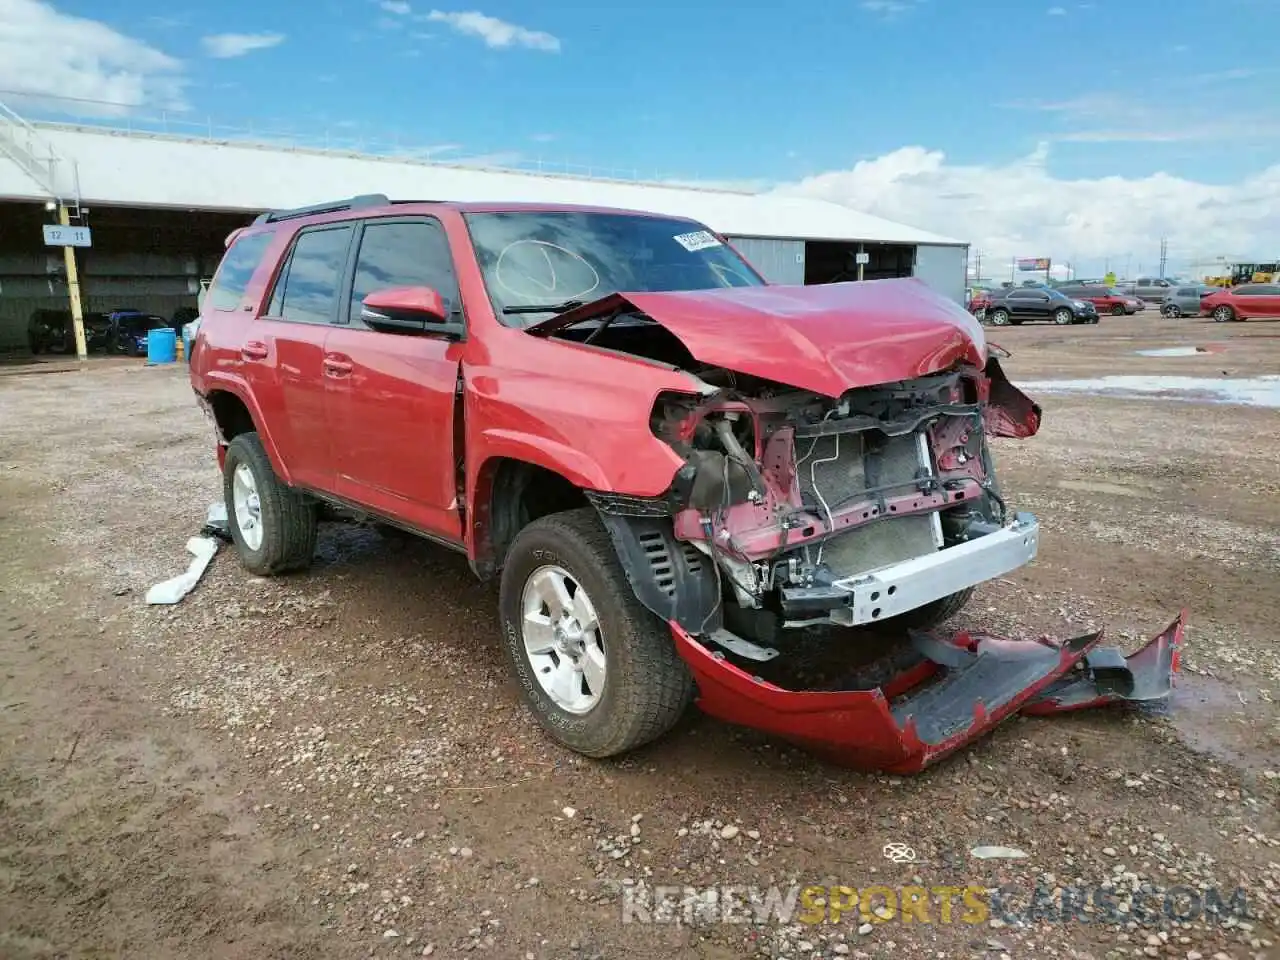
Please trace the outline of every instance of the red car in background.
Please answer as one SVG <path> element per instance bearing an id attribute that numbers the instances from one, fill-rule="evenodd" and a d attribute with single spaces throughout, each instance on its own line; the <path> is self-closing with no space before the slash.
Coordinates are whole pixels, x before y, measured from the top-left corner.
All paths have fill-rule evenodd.
<path id="1" fill-rule="evenodd" d="M 1143 302 L 1135 297 L 1129 297 L 1114 288 L 1096 285 L 1065 285 L 1057 288 L 1065 295 L 1073 299 L 1083 300 L 1092 303 L 1100 314 L 1107 313 L 1114 316 L 1133 315 L 1144 308 Z"/>
<path id="2" fill-rule="evenodd" d="M 968 311 L 975 316 L 980 316 L 992 305 L 992 294 L 990 290 L 975 288 L 971 292 L 967 307 Z"/>
<path id="3" fill-rule="evenodd" d="M 1211 293 L 1201 298 L 1200 316 L 1212 317 L 1216 322 L 1242 321 L 1251 317 L 1280 317 L 1280 284 L 1245 284 Z"/>

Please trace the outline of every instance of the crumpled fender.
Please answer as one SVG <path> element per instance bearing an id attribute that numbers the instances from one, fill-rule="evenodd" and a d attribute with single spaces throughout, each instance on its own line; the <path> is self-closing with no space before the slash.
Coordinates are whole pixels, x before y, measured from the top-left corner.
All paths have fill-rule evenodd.
<path id="1" fill-rule="evenodd" d="M 988 382 L 988 393 L 984 407 L 984 422 L 987 433 L 993 436 L 1024 439 L 1033 436 L 1038 432 L 1042 417 L 1042 408 L 1011 383 L 996 357 L 989 354 L 984 372 Z"/>

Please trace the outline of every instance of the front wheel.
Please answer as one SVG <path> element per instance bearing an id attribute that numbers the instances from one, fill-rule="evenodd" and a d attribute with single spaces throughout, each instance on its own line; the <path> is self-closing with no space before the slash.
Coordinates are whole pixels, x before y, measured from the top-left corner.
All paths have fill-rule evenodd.
<path id="1" fill-rule="evenodd" d="M 1006 310 L 1001 308 L 989 312 L 988 315 L 992 324 L 998 326 L 1002 326 L 1009 325 L 1010 321 L 1010 313 Z"/>
<path id="2" fill-rule="evenodd" d="M 1054 312 L 1053 318 L 1056 325 L 1068 325 L 1072 323 L 1074 319 L 1074 315 L 1072 311 L 1066 308 L 1061 308 Z"/>
<path id="3" fill-rule="evenodd" d="M 1111 310 L 1111 314 L 1117 317 L 1121 317 L 1125 315 L 1126 311 L 1124 305 L 1114 305 Z"/>
<path id="4" fill-rule="evenodd" d="M 508 551 L 501 580 L 500 607 L 504 645 L 527 704 L 551 737 L 580 754 L 600 758 L 624 753 L 660 737 L 675 724 L 693 697 L 693 681 L 677 652 L 667 625 L 638 602 L 607 532 L 591 507 L 542 517 L 521 530 Z"/>
<path id="5" fill-rule="evenodd" d="M 288 487 L 277 479 L 257 432 L 242 433 L 232 440 L 226 453 L 224 467 L 224 497 L 232 539 L 243 566 L 256 575 L 271 575 L 307 568 L 313 560 L 317 529 L 315 504 L 305 495 Z"/>
<path id="6" fill-rule="evenodd" d="M 1170 319 L 1176 319 L 1181 317 L 1181 309 L 1175 304 L 1167 304 L 1161 308 L 1162 315 Z"/>

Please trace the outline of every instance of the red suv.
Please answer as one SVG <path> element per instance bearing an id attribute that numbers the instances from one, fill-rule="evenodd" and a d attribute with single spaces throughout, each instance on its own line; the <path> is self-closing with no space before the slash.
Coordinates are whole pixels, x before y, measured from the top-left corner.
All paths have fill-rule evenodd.
<path id="1" fill-rule="evenodd" d="M 1037 553 L 1036 518 L 1009 509 L 994 478 L 987 435 L 1031 437 L 1041 410 L 1013 387 L 986 349 L 980 324 L 963 309 L 913 279 L 803 287 L 771 286 L 719 236 L 693 220 L 598 208 L 388 201 L 377 196 L 265 215 L 233 235 L 205 299 L 190 362 L 191 383 L 214 425 L 232 536 L 243 565 L 259 575 L 297 570 L 311 563 L 320 516 L 361 516 L 405 529 L 465 554 L 479 577 L 499 577 L 502 640 L 526 700 L 553 737 L 587 756 L 615 755 L 662 735 L 694 697 L 710 714 L 827 747 L 851 764 L 907 771 L 917 769 L 1025 706 L 1045 712 L 1082 705 L 1074 669 L 1099 636 L 1003 658 L 972 637 L 941 645 L 915 633 L 915 663 L 890 682 L 823 691 L 791 689 L 763 678 L 794 653 L 803 627 L 936 624 L 958 611 L 977 584 L 1022 566 Z M 1176 629 L 1139 656 L 1169 657 Z M 862 646 L 854 635 L 829 634 L 829 643 Z"/>

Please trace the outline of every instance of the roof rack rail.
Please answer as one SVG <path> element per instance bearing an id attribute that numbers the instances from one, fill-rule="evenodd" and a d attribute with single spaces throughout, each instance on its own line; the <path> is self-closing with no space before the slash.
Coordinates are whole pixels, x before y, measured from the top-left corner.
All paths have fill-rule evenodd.
<path id="1" fill-rule="evenodd" d="M 392 202 L 384 194 L 368 194 L 356 196 L 346 200 L 328 202 L 310 206 L 264 212 L 255 218 L 254 225 L 269 223 L 306 216 L 345 211 L 369 207 L 386 206 Z"/>

